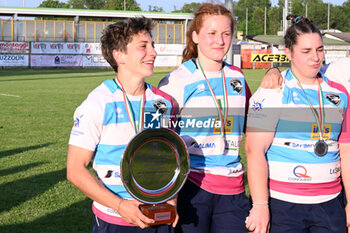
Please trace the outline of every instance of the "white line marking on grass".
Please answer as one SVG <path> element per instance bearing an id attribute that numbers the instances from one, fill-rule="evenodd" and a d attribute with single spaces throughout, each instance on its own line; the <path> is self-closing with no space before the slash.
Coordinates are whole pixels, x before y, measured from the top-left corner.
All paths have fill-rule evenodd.
<path id="1" fill-rule="evenodd" d="M 4 96 L 13 97 L 19 98 L 21 96 L 8 94 L 0 93 L 0 95 Z"/>

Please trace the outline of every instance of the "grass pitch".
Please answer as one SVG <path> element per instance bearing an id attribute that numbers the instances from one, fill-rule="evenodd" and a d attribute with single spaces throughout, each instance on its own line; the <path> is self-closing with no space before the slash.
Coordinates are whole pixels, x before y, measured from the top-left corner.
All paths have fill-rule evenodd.
<path id="1" fill-rule="evenodd" d="M 92 90 L 105 80 L 115 77 L 113 70 L 99 69 L 94 70 L 50 69 L 12 69 L 10 70 L 0 70 L 0 187 L 0 232 L 9 233 L 38 233 L 91 232 L 92 224 L 91 200 L 66 180 L 66 157 L 68 145 L 68 140 L 73 123 L 73 112 Z M 247 80 L 252 92 L 256 90 L 266 70 L 244 70 Z M 154 75 L 146 80 L 156 87 L 160 79 L 173 69 L 156 69 Z"/>

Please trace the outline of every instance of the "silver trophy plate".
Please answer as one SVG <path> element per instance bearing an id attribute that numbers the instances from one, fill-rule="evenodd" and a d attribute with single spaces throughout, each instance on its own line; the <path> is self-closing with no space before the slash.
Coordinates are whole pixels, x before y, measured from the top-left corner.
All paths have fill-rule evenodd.
<path id="1" fill-rule="evenodd" d="M 170 129 L 162 128 L 157 129 L 147 129 L 140 132 L 134 136 L 127 146 L 121 160 L 121 175 L 123 183 L 127 191 L 136 199 L 144 203 L 151 204 L 156 204 L 164 202 L 174 197 L 181 188 L 186 180 L 189 170 L 189 158 L 187 148 L 180 136 Z"/>

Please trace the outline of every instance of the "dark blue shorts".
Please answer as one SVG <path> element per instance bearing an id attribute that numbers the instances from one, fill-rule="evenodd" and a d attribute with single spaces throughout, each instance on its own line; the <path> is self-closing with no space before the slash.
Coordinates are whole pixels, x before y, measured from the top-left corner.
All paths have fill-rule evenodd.
<path id="1" fill-rule="evenodd" d="M 130 226 L 122 226 L 109 223 L 104 221 L 100 219 L 96 216 L 94 214 L 94 223 L 92 233 L 174 233 L 174 228 L 170 225 L 162 225 L 154 226 L 143 229 L 139 227 L 135 226 L 136 227 Z"/>
<path id="2" fill-rule="evenodd" d="M 228 232 L 233 233 L 246 233 L 245 220 L 249 213 L 250 207 L 248 199 L 245 193 L 234 195 L 220 195 L 207 192 L 188 180 L 179 193 L 177 209 L 179 216 L 179 221 L 175 229 L 175 233 L 224 233 Z"/>
<path id="3" fill-rule="evenodd" d="M 270 202 L 271 224 L 270 233 L 343 233 L 347 233 L 346 224 L 346 220 L 342 194 L 339 195 L 339 196 L 327 202 L 316 204 L 299 204 L 287 202 L 271 198 Z"/>

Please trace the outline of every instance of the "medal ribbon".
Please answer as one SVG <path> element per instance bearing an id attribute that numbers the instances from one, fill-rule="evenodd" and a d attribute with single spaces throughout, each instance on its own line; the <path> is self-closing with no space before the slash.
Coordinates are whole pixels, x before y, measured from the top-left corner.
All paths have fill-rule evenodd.
<path id="1" fill-rule="evenodd" d="M 132 112 L 131 104 L 124 90 L 124 89 L 117 76 L 116 75 L 115 82 L 120 89 L 122 90 L 123 94 L 124 101 L 126 108 L 128 117 L 131 124 L 135 131 L 135 133 L 137 133 L 141 131 L 143 127 L 142 128 L 143 122 L 143 114 L 145 103 L 145 88 L 143 89 L 143 93 L 140 100 L 139 108 L 138 125 L 136 125 L 136 124 L 134 116 Z"/>
<path id="2" fill-rule="evenodd" d="M 316 122 L 318 126 L 319 136 L 319 140 L 323 140 L 323 133 L 325 122 L 325 117 L 324 102 L 322 89 L 318 78 L 318 92 L 319 110 L 320 114 L 319 115 L 316 109 L 315 109 L 307 97 L 306 93 L 303 88 L 301 83 L 300 82 L 291 70 L 292 77 L 293 76 L 296 80 L 299 87 L 300 87 L 304 94 L 309 104 L 310 108 L 311 109 Z"/>
<path id="3" fill-rule="evenodd" d="M 224 138 L 225 132 L 225 126 L 227 121 L 228 109 L 228 99 L 227 88 L 225 78 L 225 74 L 222 68 L 221 73 L 221 74 L 223 90 L 224 94 L 223 92 L 223 112 L 225 113 L 222 113 L 222 109 L 221 109 L 217 98 L 210 84 L 208 79 L 205 74 L 201 65 L 198 58 L 197 57 L 197 62 L 200 69 L 206 81 L 208 86 L 211 93 L 212 98 L 217 109 L 219 119 L 221 123 L 221 133 Z"/>

